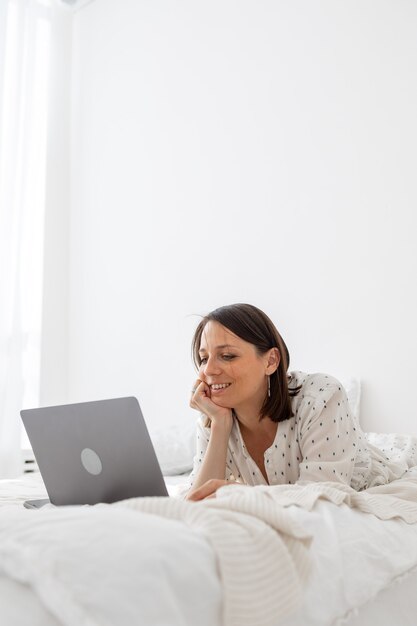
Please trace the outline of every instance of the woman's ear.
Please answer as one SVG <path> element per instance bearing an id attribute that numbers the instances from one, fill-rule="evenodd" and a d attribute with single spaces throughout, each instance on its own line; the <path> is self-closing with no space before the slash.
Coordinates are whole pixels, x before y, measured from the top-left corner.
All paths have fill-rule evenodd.
<path id="1" fill-rule="evenodd" d="M 272 348 L 269 352 L 267 363 L 267 372 L 265 372 L 269 375 L 275 372 L 278 368 L 280 361 L 280 355 L 277 347 L 274 348 Z"/>

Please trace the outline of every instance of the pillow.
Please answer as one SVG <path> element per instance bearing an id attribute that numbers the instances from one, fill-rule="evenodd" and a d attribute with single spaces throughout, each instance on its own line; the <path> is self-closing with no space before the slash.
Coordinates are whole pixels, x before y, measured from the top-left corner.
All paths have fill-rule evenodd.
<path id="1" fill-rule="evenodd" d="M 355 417 L 360 425 L 360 406 L 361 388 L 360 379 L 356 377 L 351 377 L 345 380 L 340 378 L 340 381 L 346 391 L 350 407 L 354 417 Z"/>
<path id="2" fill-rule="evenodd" d="M 196 429 L 195 420 L 188 425 L 171 425 L 155 429 L 149 432 L 163 475 L 168 476 L 181 474 L 190 471 L 193 465 L 193 459 L 196 452 Z"/>

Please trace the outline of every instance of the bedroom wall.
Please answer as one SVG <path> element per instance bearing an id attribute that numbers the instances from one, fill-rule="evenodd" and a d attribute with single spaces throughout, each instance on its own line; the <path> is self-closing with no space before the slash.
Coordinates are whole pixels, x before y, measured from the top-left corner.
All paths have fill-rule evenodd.
<path id="1" fill-rule="evenodd" d="M 70 243 L 68 400 L 73 401 L 137 394 L 151 429 L 163 424 L 190 423 L 197 415 L 187 406 L 194 373 L 190 360 L 190 339 L 199 315 L 223 304 L 242 301 L 260 306 L 275 321 L 291 352 L 291 369 L 328 372 L 340 378 L 356 375 L 362 379 L 362 419 L 365 430 L 417 432 L 416 410 L 405 393 L 416 381 L 416 262 L 415 237 L 417 110 L 417 5 L 408 2 L 356 0 L 350 2 L 246 0 L 178 1 L 94 0 L 76 12 L 73 21 L 71 205 Z"/>

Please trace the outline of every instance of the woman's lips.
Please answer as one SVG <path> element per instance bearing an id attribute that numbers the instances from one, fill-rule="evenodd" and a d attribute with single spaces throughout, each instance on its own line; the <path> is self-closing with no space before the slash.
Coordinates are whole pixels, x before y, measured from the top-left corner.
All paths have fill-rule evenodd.
<path id="1" fill-rule="evenodd" d="M 219 395 L 220 394 L 226 391 L 231 385 L 231 383 L 229 383 L 227 387 L 215 388 L 212 385 L 210 388 L 211 394 Z"/>

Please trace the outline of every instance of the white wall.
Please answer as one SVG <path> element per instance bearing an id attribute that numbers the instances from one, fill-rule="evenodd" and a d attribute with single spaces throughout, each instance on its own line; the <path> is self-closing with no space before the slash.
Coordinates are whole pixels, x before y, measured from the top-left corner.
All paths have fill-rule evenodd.
<path id="1" fill-rule="evenodd" d="M 417 372 L 415 275 L 417 102 L 417 4 L 404 1 L 375 1 L 179 0 L 96 0 L 74 14 L 72 98 L 72 164 L 70 252 L 69 401 L 137 394 L 150 424 L 192 421 L 197 414 L 187 406 L 194 375 L 190 359 L 190 340 L 198 319 L 193 314 L 238 301 L 253 303 L 268 312 L 289 346 L 292 369 L 327 372 L 339 377 L 359 375 L 363 386 L 362 414 L 365 430 L 417 432 L 416 411 L 405 392 L 413 387 Z"/>

